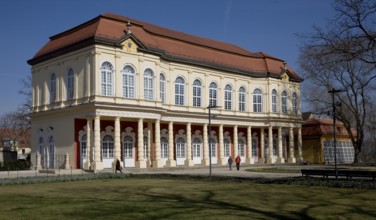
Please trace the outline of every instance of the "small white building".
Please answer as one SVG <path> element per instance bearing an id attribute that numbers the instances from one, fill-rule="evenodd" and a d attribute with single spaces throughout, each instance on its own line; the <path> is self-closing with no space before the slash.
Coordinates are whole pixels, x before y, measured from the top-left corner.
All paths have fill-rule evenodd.
<path id="1" fill-rule="evenodd" d="M 213 165 L 225 165 L 229 156 L 241 155 L 242 163 L 295 163 L 302 160 L 301 139 L 300 84 L 302 80 L 284 61 L 262 52 L 254 53 L 233 45 L 168 29 L 134 19 L 112 14 L 104 14 L 54 36 L 28 62 L 32 67 L 32 162 L 39 168 L 80 168 L 98 170 L 111 167 L 114 160 L 119 159 L 125 167 L 145 167 L 208 166 L 210 160 Z M 209 111 L 216 116 L 209 121 Z"/>

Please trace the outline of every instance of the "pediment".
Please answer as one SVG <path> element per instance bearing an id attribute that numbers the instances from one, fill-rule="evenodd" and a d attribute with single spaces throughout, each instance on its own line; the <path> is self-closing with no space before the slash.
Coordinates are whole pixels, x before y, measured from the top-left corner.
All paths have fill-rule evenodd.
<path id="1" fill-rule="evenodd" d="M 290 77 L 289 76 L 285 71 L 282 75 L 281 73 L 281 77 L 282 81 L 287 81 L 285 82 L 289 81 Z"/>
<path id="2" fill-rule="evenodd" d="M 124 51 L 128 52 L 129 53 L 136 53 L 138 48 L 138 46 L 134 40 L 131 39 L 133 38 L 129 38 L 127 39 L 121 43 L 121 45 Z"/>

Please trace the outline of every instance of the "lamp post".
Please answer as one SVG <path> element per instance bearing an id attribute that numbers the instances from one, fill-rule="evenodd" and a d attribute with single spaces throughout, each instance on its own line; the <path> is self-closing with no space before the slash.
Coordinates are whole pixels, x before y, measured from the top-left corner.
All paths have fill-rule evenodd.
<path id="1" fill-rule="evenodd" d="M 334 101 L 335 97 L 335 93 L 343 92 L 346 90 L 337 90 L 333 88 L 327 92 L 332 94 L 332 99 L 333 117 L 333 139 L 334 153 L 335 171 L 335 177 L 338 178 L 337 160 L 337 156 L 336 141 L 336 106 Z"/>
<path id="2" fill-rule="evenodd" d="M 211 137 L 210 139 L 211 131 L 211 120 L 212 116 L 214 118 L 211 114 L 211 109 L 215 108 L 219 108 L 220 106 L 213 105 L 209 104 L 208 109 L 208 124 L 209 130 L 208 139 L 209 147 L 208 145 L 209 149 L 209 176 L 211 176 L 211 169 L 212 171 L 211 163 L 212 165 L 211 160 L 212 155 L 211 146 Z"/>

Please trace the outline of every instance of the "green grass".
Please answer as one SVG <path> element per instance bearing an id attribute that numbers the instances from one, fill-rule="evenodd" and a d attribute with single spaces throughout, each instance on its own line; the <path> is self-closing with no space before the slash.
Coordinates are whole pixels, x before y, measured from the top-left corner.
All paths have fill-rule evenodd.
<path id="1" fill-rule="evenodd" d="M 157 219 L 274 219 L 376 219 L 376 190 L 368 189 L 331 188 L 327 187 L 277 184 L 260 184 L 245 179 L 217 178 L 198 178 L 192 177 L 135 175 L 120 179 L 110 179 L 68 182 L 41 183 L 33 184 L 0 186 L 0 219 Z"/>

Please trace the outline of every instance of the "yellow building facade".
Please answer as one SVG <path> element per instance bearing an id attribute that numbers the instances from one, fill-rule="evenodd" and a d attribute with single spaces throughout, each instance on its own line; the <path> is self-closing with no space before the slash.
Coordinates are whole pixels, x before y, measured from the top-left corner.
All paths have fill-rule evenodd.
<path id="1" fill-rule="evenodd" d="M 240 155 L 243 163 L 294 163 L 303 161 L 301 132 L 300 91 L 301 78 L 282 60 L 261 52 L 254 53 L 233 45 L 179 32 L 118 15 L 104 14 L 76 27 L 51 37 L 49 42 L 28 62 L 32 67 L 32 161 L 37 169 L 77 168 L 100 170 L 112 167 L 114 160 L 119 159 L 123 166 L 143 168 L 150 167 L 198 166 L 225 165 L 228 157 Z"/>

